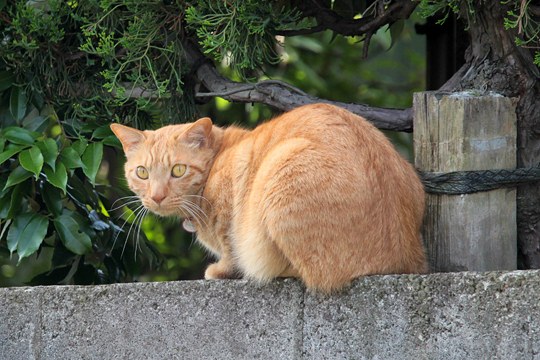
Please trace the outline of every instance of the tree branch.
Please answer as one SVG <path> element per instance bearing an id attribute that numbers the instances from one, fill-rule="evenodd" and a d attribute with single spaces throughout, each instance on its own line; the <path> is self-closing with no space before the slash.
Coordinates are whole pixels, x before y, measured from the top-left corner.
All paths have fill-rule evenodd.
<path id="1" fill-rule="evenodd" d="M 379 7 L 376 16 L 371 17 L 367 16 L 359 19 L 353 19 L 345 18 L 328 8 L 318 0 L 304 1 L 299 7 L 305 17 L 314 17 L 317 22 L 317 26 L 309 29 L 293 30 L 286 30 L 278 31 L 277 35 L 289 36 L 296 35 L 308 34 L 325 30 L 331 30 L 341 35 L 348 36 L 366 35 L 375 32 L 384 25 L 391 24 L 397 20 L 409 18 L 411 14 L 418 4 L 418 1 L 410 0 L 397 0 L 388 5 L 386 9 Z"/>
<path id="2" fill-rule="evenodd" d="M 375 108 L 364 105 L 330 101 L 309 95 L 294 87 L 281 81 L 271 80 L 264 81 L 254 84 L 250 84 L 235 82 L 222 76 L 210 62 L 200 60 L 205 57 L 194 44 L 186 40 L 183 45 L 187 59 L 190 64 L 200 64 L 193 72 L 197 79 L 209 92 L 194 95 L 199 98 L 219 96 L 231 102 L 262 103 L 283 111 L 287 111 L 303 105 L 317 103 L 328 103 L 344 108 L 368 120 L 380 129 L 410 132 L 412 131 L 412 109 L 397 109 Z"/>
<path id="3" fill-rule="evenodd" d="M 412 12 L 418 4 L 418 1 L 412 0 L 397 0 L 393 2 L 385 8 L 385 2 L 380 0 L 372 5 L 376 5 L 372 16 L 363 16 L 358 19 L 352 19 L 343 17 L 329 8 L 319 0 L 312 0 L 301 3 L 299 7 L 305 17 L 313 17 L 317 20 L 317 25 L 311 28 L 294 30 L 283 30 L 275 32 L 277 35 L 288 36 L 311 34 L 329 29 L 339 34 L 346 36 L 353 36 L 364 35 L 363 59 L 367 58 L 370 42 L 372 37 L 379 29 L 385 25 L 389 25 L 398 20 L 409 18 Z"/>
<path id="4" fill-rule="evenodd" d="M 535 16 L 540 17 L 540 6 L 536 5 L 529 5 L 529 11 Z"/>
<path id="5" fill-rule="evenodd" d="M 306 35 L 307 35 L 320 32 L 326 30 L 326 27 L 323 25 L 316 25 L 315 27 L 295 30 L 277 30 L 275 35 L 279 35 L 287 37 L 289 36 Z"/>

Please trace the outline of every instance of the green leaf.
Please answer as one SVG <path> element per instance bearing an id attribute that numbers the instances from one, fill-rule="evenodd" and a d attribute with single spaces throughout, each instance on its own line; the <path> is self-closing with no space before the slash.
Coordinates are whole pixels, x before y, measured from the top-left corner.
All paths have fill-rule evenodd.
<path id="1" fill-rule="evenodd" d="M 110 128 L 110 124 L 106 124 L 99 127 L 94 130 L 92 136 L 93 138 L 102 139 L 103 139 L 109 136 L 113 135 L 112 131 Z"/>
<path id="2" fill-rule="evenodd" d="M 56 268 L 66 264 L 72 264 L 75 259 L 78 255 L 75 254 L 69 250 L 60 242 L 55 245 L 52 259 L 51 260 L 51 264 L 53 268 Z M 60 239 L 57 233 L 56 238 Z"/>
<path id="3" fill-rule="evenodd" d="M 48 210 L 55 216 L 59 216 L 62 212 L 63 208 L 61 192 L 56 188 L 50 185 L 49 183 L 43 182 L 41 189 L 41 196 Z"/>
<path id="4" fill-rule="evenodd" d="M 26 170 L 20 166 L 18 166 L 11 172 L 8 178 L 5 186 L 4 189 L 20 183 L 26 180 L 32 176 L 32 173 Z"/>
<path id="5" fill-rule="evenodd" d="M 7 238 L 6 238 L 9 251 L 12 255 L 16 251 L 20 237 L 20 235 L 24 230 L 27 226 L 31 219 L 34 214 L 30 213 L 26 213 L 17 217 L 13 222 L 8 232 Z"/>
<path id="6" fill-rule="evenodd" d="M 23 198 L 23 191 L 24 184 L 20 184 L 11 188 L 5 189 L 1 191 L 2 196 L 0 198 L 0 219 L 13 219 L 20 211 L 22 207 L 21 202 Z"/>
<path id="7" fill-rule="evenodd" d="M 15 78 L 14 74 L 8 71 L 0 71 L 0 92 L 5 90 L 12 86 L 15 79 Z M 0 10 L 1 8 L 2 1 L 0 1 Z M 5 6 L 5 1 L 4 4 Z"/>
<path id="8" fill-rule="evenodd" d="M 45 123 L 48 119 L 42 116 L 30 116 L 34 114 L 31 113 L 23 120 L 22 125 L 25 128 L 31 131 L 42 131 L 43 129 L 46 125 Z"/>
<path id="9" fill-rule="evenodd" d="M 112 135 L 103 139 L 104 146 L 105 145 L 114 147 L 118 149 L 122 149 L 122 145 L 121 143 L 116 136 Z"/>
<path id="10" fill-rule="evenodd" d="M 95 178 L 99 169 L 102 160 L 103 152 L 103 143 L 99 142 L 95 142 L 88 145 L 81 158 L 83 165 L 82 169 L 84 173 L 89 179 L 92 184 L 95 184 Z"/>
<path id="11" fill-rule="evenodd" d="M 92 245 L 90 237 L 83 232 L 79 231 L 80 226 L 74 218 L 67 213 L 60 216 L 54 219 L 54 224 L 60 238 L 65 247 L 74 253 L 80 255 L 84 254 L 91 250 Z"/>
<path id="12" fill-rule="evenodd" d="M 48 182 L 54 186 L 62 190 L 65 195 L 66 191 L 67 177 L 67 172 L 65 167 L 63 163 L 57 161 L 54 171 L 48 166 L 44 167 L 43 171 L 47 177 Z"/>
<path id="13" fill-rule="evenodd" d="M 1 198 L 0 196 L 0 219 L 6 219 L 9 211 L 10 205 L 11 193 L 9 192 L 5 192 Z"/>
<path id="14" fill-rule="evenodd" d="M 11 146 L 10 146 L 1 153 L 0 154 L 0 164 L 4 163 L 7 160 L 24 149 L 28 147 L 26 146 L 17 145 L 13 145 Z"/>
<path id="15" fill-rule="evenodd" d="M 61 151 L 60 156 L 61 160 L 68 169 L 78 168 L 83 166 L 79 153 L 77 151 L 70 147 L 66 147 Z"/>
<path id="16" fill-rule="evenodd" d="M 13 188 L 13 190 L 11 193 L 9 208 L 6 217 L 7 219 L 11 219 L 13 218 L 20 212 L 21 208 L 21 203 L 23 196 L 23 194 L 22 189 L 23 191 L 24 184 L 19 184 Z"/>
<path id="17" fill-rule="evenodd" d="M 49 222 L 48 218 L 40 214 L 35 214 L 21 236 L 18 243 L 17 249 L 17 253 L 19 256 L 19 262 L 24 258 L 29 256 L 33 254 L 38 250 L 46 235 Z"/>
<path id="18" fill-rule="evenodd" d="M 82 156 L 86 149 L 88 145 L 88 141 L 85 139 L 80 139 L 76 141 L 70 146 L 81 156 Z"/>
<path id="19" fill-rule="evenodd" d="M 25 257 L 30 256 L 38 250 L 47 232 L 48 220 L 45 216 L 35 213 L 25 213 L 15 218 L 8 232 L 7 237 L 8 248 L 12 254 L 16 250 L 19 257 L 19 262 Z"/>
<path id="20" fill-rule="evenodd" d="M 19 162 L 22 167 L 28 171 L 34 173 L 38 178 L 44 163 L 44 158 L 40 150 L 36 145 L 31 148 L 23 151 L 19 153 Z"/>
<path id="21" fill-rule="evenodd" d="M 26 129 L 18 127 L 8 127 L 3 130 L 3 135 L 6 139 L 15 144 L 26 145 L 33 145 L 35 140 L 31 132 Z"/>
<path id="22" fill-rule="evenodd" d="M 90 186 L 88 182 L 86 181 L 83 182 L 78 176 L 72 176 L 69 181 L 70 185 L 70 196 L 74 197 L 79 203 L 84 204 L 89 204 L 94 207 L 93 195 L 92 190 L 87 191 L 86 186 Z"/>
<path id="23" fill-rule="evenodd" d="M 51 138 L 46 138 L 45 140 L 41 141 L 36 144 L 39 148 L 44 158 L 44 162 L 48 164 L 52 168 L 56 167 L 55 166 L 56 159 L 58 155 L 58 146 L 55 140 Z"/>
<path id="24" fill-rule="evenodd" d="M 391 44 L 388 50 L 392 48 L 396 41 L 398 40 L 402 33 L 404 28 L 405 21 L 401 19 L 395 22 L 389 26 L 389 28 L 391 36 Z"/>
<path id="25" fill-rule="evenodd" d="M 15 119 L 19 121 L 23 119 L 26 113 L 27 107 L 27 98 L 24 89 L 18 87 L 14 87 L 11 89 L 10 102 L 10 112 Z"/>

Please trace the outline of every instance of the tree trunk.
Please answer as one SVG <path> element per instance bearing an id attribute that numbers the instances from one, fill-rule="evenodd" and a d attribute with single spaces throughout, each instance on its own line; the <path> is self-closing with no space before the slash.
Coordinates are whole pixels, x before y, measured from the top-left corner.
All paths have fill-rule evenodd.
<path id="1" fill-rule="evenodd" d="M 472 89 L 491 91 L 510 97 L 516 98 L 517 104 L 518 149 L 517 160 L 518 167 L 531 167 L 540 163 L 540 86 L 538 69 L 533 63 L 533 56 L 529 51 L 515 45 L 514 40 L 517 33 L 503 28 L 503 19 L 509 9 L 498 1 L 490 2 L 477 0 L 474 5 L 475 13 L 468 24 L 471 44 L 466 53 L 466 64 L 441 88 L 445 90 L 458 91 Z M 540 185 L 535 183 L 518 187 L 517 203 L 518 247 L 518 267 L 523 269 L 540 268 Z M 466 8 L 461 16 L 467 17 Z"/>

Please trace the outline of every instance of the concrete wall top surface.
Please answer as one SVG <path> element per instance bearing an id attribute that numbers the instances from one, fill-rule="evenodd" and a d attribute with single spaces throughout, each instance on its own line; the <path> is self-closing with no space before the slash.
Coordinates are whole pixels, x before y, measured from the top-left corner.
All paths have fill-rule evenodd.
<path id="1" fill-rule="evenodd" d="M 115 284 L 100 286 L 62 286 L 0 288 L 0 359 L 540 359 L 540 271 L 531 271 L 373 276 L 359 279 L 349 288 L 339 294 L 327 295 L 308 293 L 298 281 L 288 279 L 261 286 L 242 280 Z"/>

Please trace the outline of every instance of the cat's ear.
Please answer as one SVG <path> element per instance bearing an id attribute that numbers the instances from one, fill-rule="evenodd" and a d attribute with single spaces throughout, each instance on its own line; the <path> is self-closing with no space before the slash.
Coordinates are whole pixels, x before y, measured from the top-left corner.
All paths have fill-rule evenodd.
<path id="1" fill-rule="evenodd" d="M 211 145 L 212 139 L 212 129 L 213 125 L 211 119 L 207 117 L 200 119 L 193 123 L 183 135 L 182 137 L 182 141 L 186 142 L 188 146 L 196 148 L 205 147 Z"/>
<path id="2" fill-rule="evenodd" d="M 120 141 L 123 147 L 124 151 L 126 155 L 136 150 L 141 143 L 143 143 L 146 137 L 142 131 L 126 126 L 119 124 L 111 124 L 110 128 Z"/>

